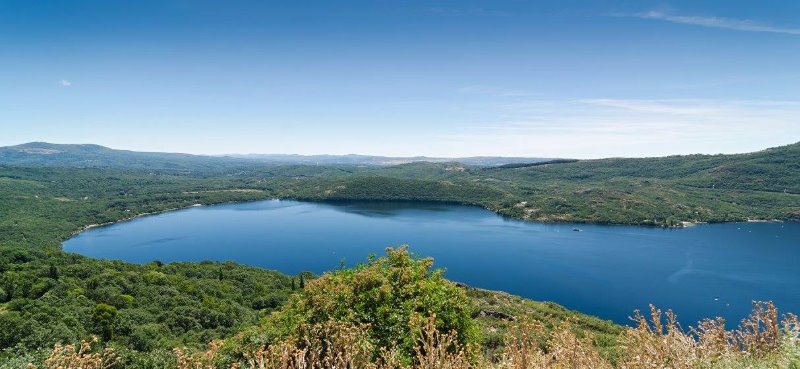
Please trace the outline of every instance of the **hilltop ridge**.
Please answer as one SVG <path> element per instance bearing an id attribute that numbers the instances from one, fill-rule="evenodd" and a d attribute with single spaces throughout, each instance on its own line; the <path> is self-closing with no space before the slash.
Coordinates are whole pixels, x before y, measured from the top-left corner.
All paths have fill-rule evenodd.
<path id="1" fill-rule="evenodd" d="M 56 144 L 44 142 L 31 142 L 13 146 L 0 147 L 0 164 L 20 166 L 54 166 L 92 168 L 146 169 L 163 170 L 222 170 L 226 168 L 246 168 L 262 165 L 345 165 L 386 166 L 417 162 L 458 162 L 469 165 L 488 166 L 548 160 L 540 158 L 487 156 L 455 158 L 444 158 L 420 156 L 408 157 L 395 157 L 351 154 L 343 155 L 252 154 L 202 155 L 180 153 L 146 152 L 114 149 L 96 144 Z"/>

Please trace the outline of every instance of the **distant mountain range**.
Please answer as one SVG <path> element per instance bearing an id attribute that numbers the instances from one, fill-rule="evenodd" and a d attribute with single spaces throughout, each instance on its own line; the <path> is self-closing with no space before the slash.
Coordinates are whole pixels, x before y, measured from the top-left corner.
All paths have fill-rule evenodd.
<path id="1" fill-rule="evenodd" d="M 112 149 L 104 146 L 89 144 L 55 144 L 43 142 L 32 142 L 14 146 L 0 147 L 0 165 L 29 166 L 55 166 L 89 168 L 113 168 L 186 171 L 205 170 L 227 170 L 252 167 L 256 165 L 290 165 L 294 164 L 313 165 L 349 165 L 384 166 L 416 162 L 457 162 L 468 165 L 481 166 L 496 166 L 510 164 L 533 163 L 549 160 L 541 158 L 503 157 L 434 158 L 428 157 L 392 157 L 357 155 L 312 155 L 258 154 L 213 156 L 176 153 L 142 152 Z"/>
<path id="2" fill-rule="evenodd" d="M 467 157 L 449 158 L 418 156 L 412 157 L 396 157 L 361 155 L 354 154 L 344 155 L 297 155 L 275 154 L 236 154 L 224 156 L 231 158 L 254 160 L 273 163 L 292 164 L 327 165 L 335 164 L 368 165 L 385 166 L 421 162 L 441 163 L 446 162 L 456 162 L 468 165 L 481 166 L 495 166 L 511 164 L 533 163 L 550 160 L 543 158 L 478 156 L 474 157 Z"/>

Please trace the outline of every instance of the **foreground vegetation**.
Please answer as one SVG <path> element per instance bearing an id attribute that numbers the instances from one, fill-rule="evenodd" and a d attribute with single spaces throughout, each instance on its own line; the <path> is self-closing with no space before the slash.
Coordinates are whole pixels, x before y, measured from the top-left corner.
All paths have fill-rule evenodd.
<path id="1" fill-rule="evenodd" d="M 496 351 L 486 350 L 486 337 L 479 334 L 477 320 L 468 318 L 475 308 L 465 291 L 442 278 L 441 271 L 432 269 L 432 259 L 414 259 L 405 248 L 387 250 L 387 255 L 350 270 L 335 271 L 311 282 L 304 290 L 293 296 L 284 308 L 264 319 L 260 325 L 227 341 L 212 342 L 207 351 L 193 354 L 179 348 L 175 350 L 177 368 L 439 368 L 658 368 L 790 368 L 800 366 L 800 323 L 795 315 L 789 314 L 779 317 L 777 309 L 769 302 L 755 302 L 753 313 L 734 330 L 726 330 L 726 324 L 722 318 L 704 320 L 686 331 L 679 327 L 675 314 L 652 308 L 647 317 L 635 311 L 633 327 L 587 326 L 572 318 L 535 317 L 531 313 L 505 317 L 510 320 Z"/>
<path id="2" fill-rule="evenodd" d="M 43 354 L 40 350 L 57 342 L 73 342 L 95 335 L 104 343 L 116 347 L 131 362 L 160 360 L 169 348 L 180 345 L 196 346 L 213 339 L 225 337 L 257 322 L 261 315 L 281 306 L 291 292 L 291 278 L 275 272 L 228 263 L 182 263 L 162 264 L 157 262 L 141 265 L 95 260 L 61 252 L 48 254 L 21 250 L 3 250 L 0 266 L 4 267 L 0 281 L 0 334 L 1 356 L 35 356 Z"/>
<path id="3" fill-rule="evenodd" d="M 679 327 L 675 315 L 652 307 L 647 317 L 635 312 L 635 327 L 621 329 L 616 338 L 616 350 L 603 350 L 603 343 L 593 331 L 582 329 L 569 319 L 550 327 L 540 320 L 521 317 L 512 322 L 503 337 L 502 350 L 495 352 L 483 351 L 475 323 L 468 315 L 472 307 L 464 291 L 442 278 L 440 272 L 431 269 L 431 259 L 414 259 L 402 248 L 388 251 L 388 255 L 351 270 L 336 271 L 310 282 L 306 289 L 294 295 L 284 308 L 264 319 L 260 325 L 231 339 L 211 342 L 206 350 L 193 352 L 183 348 L 174 348 L 175 360 L 169 367 L 178 369 L 219 368 L 283 368 L 288 369 L 339 368 L 390 369 L 398 368 L 440 369 L 496 368 L 500 369 L 573 368 L 796 368 L 800 363 L 800 323 L 796 316 L 789 314 L 779 318 L 777 309 L 770 303 L 757 302 L 751 315 L 734 330 L 727 330 L 723 319 L 705 320 L 686 331 Z M 78 347 L 57 345 L 42 366 L 46 368 L 111 368 L 119 365 L 121 359 L 114 350 L 93 351 L 87 341 Z"/>

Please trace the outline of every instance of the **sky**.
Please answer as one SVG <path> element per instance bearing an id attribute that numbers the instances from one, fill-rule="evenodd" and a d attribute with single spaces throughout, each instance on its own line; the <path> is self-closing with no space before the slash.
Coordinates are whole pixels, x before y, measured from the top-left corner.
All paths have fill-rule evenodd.
<path id="1" fill-rule="evenodd" d="M 800 1 L 574 1 L 372 1 L 40 0 L 1 0 L 0 5 L 0 146 L 36 141 L 99 144 L 120 149 L 211 154 L 239 153 L 356 154 L 453 157 L 478 155 L 587 158 L 657 156 L 675 154 L 748 152 L 800 141 Z"/>

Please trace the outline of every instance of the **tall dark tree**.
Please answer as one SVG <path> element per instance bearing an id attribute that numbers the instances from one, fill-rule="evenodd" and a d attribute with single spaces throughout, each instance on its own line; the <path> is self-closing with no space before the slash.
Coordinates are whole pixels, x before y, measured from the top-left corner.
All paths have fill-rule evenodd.
<path id="1" fill-rule="evenodd" d="M 118 313 L 115 307 L 104 303 L 96 304 L 92 318 L 99 328 L 102 338 L 106 341 L 113 339 L 114 331 L 114 326 Z"/>
<path id="2" fill-rule="evenodd" d="M 59 276 L 58 268 L 53 264 L 50 264 L 48 273 L 48 277 L 53 279 L 58 280 Z"/>

